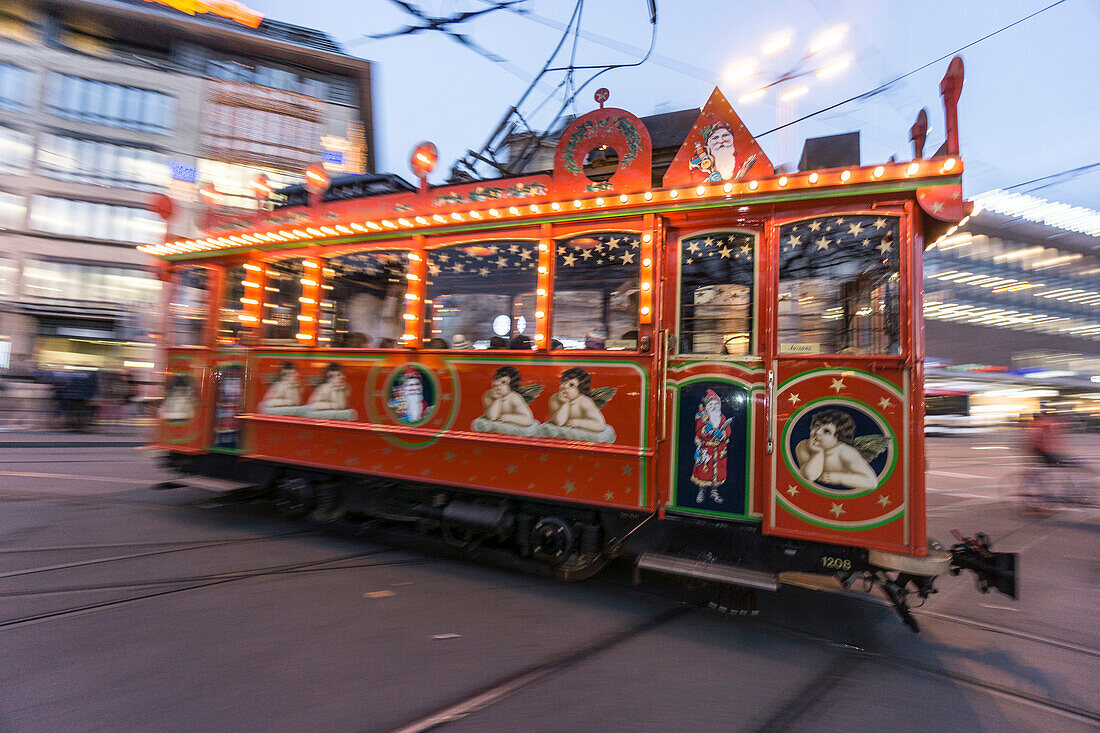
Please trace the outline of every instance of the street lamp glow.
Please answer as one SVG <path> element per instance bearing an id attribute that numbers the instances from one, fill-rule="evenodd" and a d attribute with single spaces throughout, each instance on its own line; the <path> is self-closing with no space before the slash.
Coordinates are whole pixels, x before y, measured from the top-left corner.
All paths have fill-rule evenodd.
<path id="1" fill-rule="evenodd" d="M 840 26 L 826 32 L 815 40 L 811 47 L 810 54 L 815 54 L 839 44 L 843 39 L 848 28 Z"/>
<path id="2" fill-rule="evenodd" d="M 778 52 L 789 46 L 791 42 L 791 36 L 788 34 L 781 34 L 768 41 L 763 47 L 763 54 L 770 55 Z"/>
<path id="3" fill-rule="evenodd" d="M 837 74 L 848 68 L 850 66 L 850 62 L 845 59 L 826 66 L 817 71 L 817 76 L 820 78 L 826 78 Z"/>
<path id="4" fill-rule="evenodd" d="M 802 86 L 791 90 L 780 96 L 780 101 L 789 101 L 805 95 L 808 91 L 808 87 Z"/>
<path id="5" fill-rule="evenodd" d="M 764 96 L 766 88 L 760 88 L 749 92 L 739 97 L 739 101 L 742 105 L 756 100 Z"/>

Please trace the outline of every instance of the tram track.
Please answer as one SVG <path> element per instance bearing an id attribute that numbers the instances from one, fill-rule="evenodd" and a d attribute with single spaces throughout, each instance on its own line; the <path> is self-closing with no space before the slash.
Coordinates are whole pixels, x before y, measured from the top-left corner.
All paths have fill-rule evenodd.
<path id="1" fill-rule="evenodd" d="M 133 596 L 22 616 L 0 621 L 0 632 L 47 621 L 73 617 L 133 604 L 166 596 L 262 577 L 294 574 L 295 572 L 339 562 L 399 551 L 394 549 L 385 548 L 347 554 L 332 558 L 279 565 L 258 569 L 220 574 L 196 582 L 180 581 L 188 584 L 178 588 L 171 588 Z M 383 567 L 388 564 L 372 563 L 364 567 Z M 331 570 L 352 569 L 356 566 L 331 568 Z M 389 564 L 404 564 L 406 560 Z"/>

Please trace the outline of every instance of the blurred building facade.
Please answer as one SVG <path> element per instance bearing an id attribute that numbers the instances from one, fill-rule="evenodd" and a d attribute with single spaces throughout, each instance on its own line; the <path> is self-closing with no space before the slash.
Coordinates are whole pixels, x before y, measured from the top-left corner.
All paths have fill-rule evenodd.
<path id="1" fill-rule="evenodd" d="M 204 184 L 215 185 L 224 214 L 257 207 L 250 183 L 261 172 L 277 187 L 298 182 L 306 166 L 321 162 L 333 174 L 374 171 L 371 63 L 348 55 L 325 33 L 269 20 L 236 3 L 198 5 L 167 0 L 4 0 L 0 5 L 0 367 L 16 373 L 36 368 L 140 368 L 155 362 L 153 341 L 161 302 L 152 259 L 136 250 L 136 244 L 161 242 L 165 235 L 194 236 L 207 212 L 197 193 Z M 156 193 L 170 196 L 172 214 L 167 222 L 147 207 Z"/>

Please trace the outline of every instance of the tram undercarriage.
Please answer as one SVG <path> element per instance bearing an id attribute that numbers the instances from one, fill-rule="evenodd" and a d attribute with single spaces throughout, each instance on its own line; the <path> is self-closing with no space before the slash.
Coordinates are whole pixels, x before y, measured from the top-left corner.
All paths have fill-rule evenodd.
<path id="1" fill-rule="evenodd" d="M 934 582 L 939 575 L 972 571 L 983 594 L 991 588 L 1016 599 L 1015 553 L 992 552 L 989 538 L 981 533 L 970 539 L 956 533 L 957 543 L 946 549 L 933 541 L 926 557 L 919 557 L 763 535 L 758 524 L 734 521 L 721 523 L 682 516 L 594 509 L 359 475 L 312 471 L 218 454 L 188 455 L 169 453 L 165 465 L 181 473 L 230 478 L 251 484 L 238 495 L 242 500 L 268 502 L 282 516 L 344 526 L 383 542 L 414 541 L 415 547 L 571 581 L 589 579 L 620 558 L 633 564 L 634 584 L 642 583 L 642 571 L 670 576 L 707 591 L 711 608 L 733 614 L 756 614 L 756 591 L 779 591 L 788 572 L 835 578 L 844 590 L 870 592 L 877 587 L 913 632 L 921 630 L 909 607 L 914 596 L 922 600 L 937 592 Z"/>

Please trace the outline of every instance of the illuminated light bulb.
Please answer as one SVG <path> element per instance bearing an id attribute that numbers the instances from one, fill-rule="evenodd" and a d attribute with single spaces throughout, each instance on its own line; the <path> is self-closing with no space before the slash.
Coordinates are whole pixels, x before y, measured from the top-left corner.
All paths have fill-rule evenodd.
<path id="1" fill-rule="evenodd" d="M 726 183 L 725 183 L 723 187 L 723 191 L 727 194 L 731 192 L 733 188 L 733 184 L 728 182 Z"/>
<path id="2" fill-rule="evenodd" d="M 401 340 L 406 341 L 410 341 L 414 339 L 416 337 L 412 334 L 408 333 L 402 335 Z"/>
<path id="3" fill-rule="evenodd" d="M 418 300 L 418 296 L 416 294 L 412 293 L 408 293 L 404 296 L 406 300 L 414 301 Z"/>
<path id="4" fill-rule="evenodd" d="M 369 229 L 377 231 L 381 228 L 378 224 L 372 221 L 369 221 L 364 224 Z"/>
<path id="5" fill-rule="evenodd" d="M 314 261 L 310 260 L 303 260 L 303 266 L 309 268 L 317 268 L 318 264 Z"/>
<path id="6" fill-rule="evenodd" d="M 651 283 L 647 281 L 643 281 L 641 284 L 641 289 L 644 291 L 649 291 L 651 288 Z"/>
<path id="7" fill-rule="evenodd" d="M 651 266 L 653 261 L 649 258 L 644 258 L 642 262 L 643 267 L 647 268 Z"/>
<path id="8" fill-rule="evenodd" d="M 697 187 L 696 192 L 697 195 L 700 196 L 704 195 L 705 191 L 705 187 L 701 185 Z"/>
<path id="9" fill-rule="evenodd" d="M 873 170 L 872 174 L 873 178 L 880 178 L 884 174 L 885 170 L 884 166 L 879 165 Z"/>
<path id="10" fill-rule="evenodd" d="M 629 198 L 626 194 L 622 194 L 619 198 L 620 203 L 624 204 L 628 202 Z"/>
<path id="11" fill-rule="evenodd" d="M 605 205 L 605 201 L 602 197 L 598 197 L 595 201 L 596 205 L 599 206 L 603 206 Z"/>
<path id="12" fill-rule="evenodd" d="M 748 183 L 748 188 L 751 190 L 756 190 L 759 186 L 759 185 L 758 181 L 754 180 L 753 180 Z"/>
<path id="13" fill-rule="evenodd" d="M 242 285 L 246 287 L 258 288 L 260 284 L 250 281 L 246 280 L 242 282 Z"/>
<path id="14" fill-rule="evenodd" d="M 808 179 L 809 183 L 814 184 L 819 180 L 819 176 L 816 172 L 809 174 Z"/>
<path id="15" fill-rule="evenodd" d="M 785 176 L 781 176 L 778 180 L 778 186 L 783 187 L 787 186 L 788 182 L 789 182 L 787 177 Z"/>
<path id="16" fill-rule="evenodd" d="M 316 304 L 316 300 L 312 298 L 304 297 L 300 297 L 299 300 L 300 303 L 309 304 Z"/>
<path id="17" fill-rule="evenodd" d="M 307 228 L 306 231 L 308 234 L 314 237 L 319 237 L 323 235 L 321 231 L 315 228 Z"/>
<path id="18" fill-rule="evenodd" d="M 416 320 L 416 315 L 412 313 L 406 313 L 402 315 L 405 320 Z"/>
<path id="19" fill-rule="evenodd" d="M 411 227 L 412 223 L 408 220 L 404 218 L 400 218 L 399 217 L 398 222 L 401 226 L 407 227 Z"/>
<path id="20" fill-rule="evenodd" d="M 547 252 L 549 248 L 547 244 L 545 243 L 540 243 L 539 246 L 539 250 L 542 252 Z"/>
<path id="21" fill-rule="evenodd" d="M 239 244 L 247 244 L 247 242 L 240 237 L 236 236 L 230 236 L 229 239 L 233 242 Z M 178 243 L 172 245 L 175 249 L 180 249 Z"/>
<path id="22" fill-rule="evenodd" d="M 414 252 L 408 252 L 408 259 L 411 261 L 417 262 L 421 261 L 421 257 L 418 253 Z"/>
<path id="23" fill-rule="evenodd" d="M 648 201 L 652 200 L 653 196 L 652 192 L 648 191 L 644 193 L 643 198 L 647 201 Z"/>
<path id="24" fill-rule="evenodd" d="M 332 236 L 338 233 L 335 229 L 328 227 L 321 227 L 320 229 L 322 233 Z"/>
<path id="25" fill-rule="evenodd" d="M 540 207 L 536 204 L 532 204 L 529 206 L 529 210 L 533 213 L 539 213 L 540 211 Z"/>
<path id="26" fill-rule="evenodd" d="M 957 162 L 955 158 L 951 157 L 946 160 L 943 164 L 942 168 L 945 172 L 953 170 L 955 167 Z"/>
<path id="27" fill-rule="evenodd" d="M 482 214 L 478 211 L 470 211 L 470 216 L 475 219 L 480 219 L 482 218 Z"/>
<path id="28" fill-rule="evenodd" d="M 351 234 L 353 231 L 346 226 L 342 225 L 338 225 L 334 228 L 340 233 L 347 234 Z"/>
<path id="29" fill-rule="evenodd" d="M 382 220 L 382 225 L 387 228 L 396 229 L 398 226 L 391 221 L 387 220 Z"/>
<path id="30" fill-rule="evenodd" d="M 245 322 L 254 322 L 258 320 L 255 316 L 250 315 L 246 314 L 242 314 L 238 315 L 238 320 Z"/>
<path id="31" fill-rule="evenodd" d="M 426 225 L 428 224 L 428 220 L 422 216 L 418 216 L 414 218 L 416 222 L 421 225 Z"/>
<path id="32" fill-rule="evenodd" d="M 304 322 L 312 322 L 314 319 L 310 316 L 302 315 L 298 315 L 297 320 Z"/>
<path id="33" fill-rule="evenodd" d="M 411 281 L 419 281 L 419 277 L 414 273 L 406 273 L 406 278 Z"/>
<path id="34" fill-rule="evenodd" d="M 673 199 L 677 198 L 679 194 L 678 190 L 674 189 L 669 192 L 669 196 L 672 200 Z"/>
<path id="35" fill-rule="evenodd" d="M 915 162 L 910 163 L 905 172 L 907 176 L 911 176 L 916 174 L 919 170 L 920 167 L 918 163 L 914 161 Z"/>
<path id="36" fill-rule="evenodd" d="M 314 287 L 317 286 L 317 282 L 311 279 L 307 278 L 302 278 L 299 282 L 303 285 Z"/>
<path id="37" fill-rule="evenodd" d="M 259 272 L 261 268 L 257 265 L 252 263 L 244 263 L 243 268 L 250 271 Z"/>
<path id="38" fill-rule="evenodd" d="M 254 299 L 248 298 L 241 298 L 240 301 L 242 304 L 251 305 L 258 305 L 259 301 Z"/>
<path id="39" fill-rule="evenodd" d="M 541 333 L 537 333 L 535 337 L 536 341 L 541 341 L 544 339 L 544 335 Z"/>
<path id="40" fill-rule="evenodd" d="M 490 215 L 494 217 L 500 217 L 501 215 L 500 211 L 495 208 L 491 208 L 489 211 Z"/>
<path id="41" fill-rule="evenodd" d="M 641 309 L 641 314 L 645 316 L 650 314 L 651 310 L 649 306 L 643 306 Z"/>
<path id="42" fill-rule="evenodd" d="M 559 211 L 562 205 L 558 202 L 552 202 L 551 205 L 551 209 L 554 211 Z"/>
<path id="43" fill-rule="evenodd" d="M 537 271 L 541 274 L 546 274 L 548 270 L 545 266 L 539 266 Z"/>
<path id="44" fill-rule="evenodd" d="M 436 214 L 432 216 L 434 220 L 439 223 L 444 223 L 447 221 L 446 220 L 442 215 Z"/>
<path id="45" fill-rule="evenodd" d="M 299 230 L 293 230 L 293 233 L 299 238 L 305 238 L 309 236 L 306 232 L 307 231 Z"/>
<path id="46" fill-rule="evenodd" d="M 537 291 L 538 296 L 543 297 L 547 296 L 547 290 L 544 288 L 538 288 Z"/>
<path id="47" fill-rule="evenodd" d="M 462 215 L 458 212 L 454 212 L 451 214 L 451 218 L 456 221 L 462 221 L 463 219 Z"/>
<path id="48" fill-rule="evenodd" d="M 300 340 L 308 340 L 311 338 L 308 334 L 302 333 L 298 333 L 297 335 L 296 333 L 296 338 Z"/>
<path id="49" fill-rule="evenodd" d="M 537 310 L 539 311 L 536 311 L 536 318 L 541 319 L 545 317 L 545 312 L 541 310 Z"/>
<path id="50" fill-rule="evenodd" d="M 352 223 L 350 226 L 351 229 L 357 232 L 365 232 L 366 228 L 362 225 L 357 223 Z"/>
<path id="51" fill-rule="evenodd" d="M 653 237 L 649 234 L 647 233 L 642 235 L 642 241 L 646 243 L 650 242 L 652 238 Z"/>
<path id="52" fill-rule="evenodd" d="M 840 175 L 840 180 L 843 182 L 847 182 L 851 177 L 851 172 L 845 169 Z"/>
<path id="53" fill-rule="evenodd" d="M 515 215 L 519 215 L 519 212 L 520 213 L 518 208 L 514 206 L 513 206 L 508 209 L 510 214 Z"/>
<path id="54" fill-rule="evenodd" d="M 581 208 L 582 204 L 583 203 L 579 200 L 574 200 L 573 203 L 574 208 Z"/>

